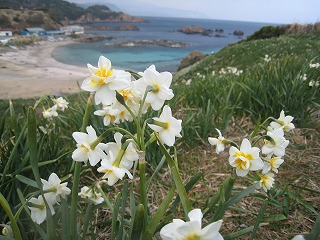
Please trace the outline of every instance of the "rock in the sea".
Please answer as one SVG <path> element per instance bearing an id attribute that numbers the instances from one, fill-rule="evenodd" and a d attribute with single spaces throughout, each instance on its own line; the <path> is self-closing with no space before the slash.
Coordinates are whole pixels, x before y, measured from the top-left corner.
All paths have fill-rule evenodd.
<path id="1" fill-rule="evenodd" d="M 208 36 L 214 31 L 210 29 L 205 29 L 199 26 L 193 25 L 190 26 L 187 26 L 180 29 L 177 31 L 182 32 L 188 34 L 200 34 L 206 36 Z"/>
<path id="2" fill-rule="evenodd" d="M 191 52 L 191 53 L 182 59 L 178 68 L 178 70 L 180 70 L 189 66 L 201 60 L 207 56 L 208 55 L 200 52 Z"/>
<path id="3" fill-rule="evenodd" d="M 244 32 L 238 29 L 236 30 L 232 33 L 236 36 L 243 36 L 244 34 Z"/>

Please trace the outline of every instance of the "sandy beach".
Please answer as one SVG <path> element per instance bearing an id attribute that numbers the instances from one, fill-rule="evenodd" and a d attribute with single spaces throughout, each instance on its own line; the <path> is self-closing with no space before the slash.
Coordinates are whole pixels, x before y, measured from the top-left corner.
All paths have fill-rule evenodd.
<path id="1" fill-rule="evenodd" d="M 0 99 L 7 99 L 26 98 L 39 97 L 44 95 L 63 94 L 80 91 L 79 86 L 82 82 L 89 74 L 89 72 L 86 66 L 80 67 L 61 63 L 52 58 L 52 53 L 55 47 L 72 43 L 72 40 L 65 40 L 56 42 L 42 41 L 32 46 L 28 46 L 17 50 L 2 48 L 0 54 Z"/>

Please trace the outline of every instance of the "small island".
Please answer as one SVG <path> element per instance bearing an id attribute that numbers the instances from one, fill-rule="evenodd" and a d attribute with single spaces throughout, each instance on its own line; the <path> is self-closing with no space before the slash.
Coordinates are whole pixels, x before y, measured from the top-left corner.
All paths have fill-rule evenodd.
<path id="1" fill-rule="evenodd" d="M 114 47 L 116 48 L 121 47 L 121 48 L 125 47 L 129 48 L 145 46 L 151 45 L 155 45 L 165 47 L 175 48 L 179 48 L 188 46 L 188 44 L 184 42 L 177 41 L 165 40 L 158 39 L 156 40 L 141 40 L 131 41 L 112 43 L 106 43 L 105 46 L 110 47 Z"/>
<path id="2" fill-rule="evenodd" d="M 205 29 L 200 26 L 192 25 L 188 26 L 186 26 L 178 30 L 178 32 L 182 32 L 186 34 L 200 34 L 204 36 L 210 36 L 210 34 L 214 31 L 210 29 Z"/>

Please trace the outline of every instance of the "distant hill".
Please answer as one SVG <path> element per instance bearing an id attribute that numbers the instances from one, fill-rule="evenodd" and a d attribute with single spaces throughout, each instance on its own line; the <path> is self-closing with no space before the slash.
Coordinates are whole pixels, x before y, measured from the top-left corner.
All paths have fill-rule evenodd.
<path id="1" fill-rule="evenodd" d="M 22 10 L 4 9 L 0 9 L 0 28 L 11 29 L 15 32 L 19 32 L 23 29 L 29 27 L 41 27 L 45 29 L 50 30 L 59 29 L 62 25 L 51 19 L 51 18 L 46 12 L 35 10 L 30 10 L 26 9 Z"/>
<path id="2" fill-rule="evenodd" d="M 24 9 L 32 10 L 41 11 L 48 14 L 52 20 L 57 23 L 65 25 L 66 24 L 86 23 L 91 22 L 106 22 L 104 21 L 113 22 L 140 22 L 145 21 L 139 17 L 131 16 L 122 12 L 117 12 L 113 11 L 105 5 L 97 5 L 91 6 L 85 9 L 73 3 L 61 0 L 0 0 L 0 9 L 11 9 L 15 10 L 20 11 Z M 0 27 L 4 27 L 2 21 L 0 21 Z"/>

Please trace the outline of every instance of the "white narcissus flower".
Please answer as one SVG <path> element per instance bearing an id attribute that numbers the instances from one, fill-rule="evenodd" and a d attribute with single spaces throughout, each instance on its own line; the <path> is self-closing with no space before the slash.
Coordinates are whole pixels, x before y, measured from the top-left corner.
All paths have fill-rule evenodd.
<path id="1" fill-rule="evenodd" d="M 97 205 L 103 202 L 104 200 L 101 193 L 97 193 L 94 189 L 95 188 L 90 188 L 86 186 L 83 186 L 78 194 L 81 198 L 87 198 L 93 201 L 95 205 Z"/>
<path id="2" fill-rule="evenodd" d="M 171 108 L 168 105 L 164 106 L 163 110 L 159 118 L 154 116 L 153 121 L 154 119 L 154 124 L 148 124 L 150 128 L 159 133 L 159 136 L 160 140 L 168 146 L 173 146 L 175 142 L 175 137 L 181 137 L 180 133 L 182 129 L 182 120 L 178 120 L 172 116 Z"/>
<path id="3" fill-rule="evenodd" d="M 268 156 L 269 157 L 271 157 L 273 154 L 278 157 L 281 157 L 285 155 L 285 149 L 288 145 L 289 144 L 289 140 L 286 140 L 284 137 L 284 132 L 282 128 L 277 128 L 272 131 L 268 131 L 267 134 L 268 136 L 272 138 L 272 141 L 266 140 L 265 138 L 265 145 L 263 145 L 262 149 L 262 153 Z"/>
<path id="4" fill-rule="evenodd" d="M 285 131 L 289 131 L 295 128 L 294 124 L 292 122 L 294 118 L 291 116 L 285 116 L 284 111 L 282 110 L 279 117 L 276 121 L 271 122 L 269 127 L 268 128 L 269 131 L 272 131 L 274 129 L 281 128 Z"/>
<path id="5" fill-rule="evenodd" d="M 101 116 L 103 117 L 103 122 L 105 126 L 109 126 L 111 124 L 120 124 L 120 122 L 118 118 L 117 117 L 119 114 L 121 112 L 117 109 L 112 108 L 112 106 L 102 106 L 104 107 L 100 110 L 96 110 L 94 113 L 94 115 Z"/>
<path id="6" fill-rule="evenodd" d="M 269 159 L 266 159 L 265 163 L 264 161 L 264 166 L 262 172 L 262 174 L 264 174 L 268 172 L 272 171 L 276 173 L 278 173 L 278 169 L 280 166 L 284 161 L 284 160 L 280 158 L 282 157 L 273 157 Z"/>
<path id="7" fill-rule="evenodd" d="M 156 111 L 161 109 L 161 108 L 164 104 L 165 100 L 171 100 L 174 96 L 172 89 L 170 89 L 170 87 L 172 80 L 172 74 L 169 72 L 164 72 L 160 73 L 155 69 L 154 65 L 145 70 L 143 74 L 143 77 L 136 81 L 135 86 L 135 88 L 141 93 L 142 97 L 147 88 L 147 86 L 150 86 L 154 89 L 148 93 L 145 102 L 151 104 L 152 109 Z"/>
<path id="8" fill-rule="evenodd" d="M 112 104 L 116 99 L 116 90 L 124 89 L 130 85 L 131 78 L 131 74 L 122 70 L 115 70 L 111 68 L 111 61 L 103 56 L 100 56 L 98 63 L 98 68 L 94 67 L 90 64 L 87 65 L 91 74 L 91 76 L 84 80 L 81 87 L 84 91 L 95 92 L 95 103 L 98 104 L 102 103 L 106 105 Z"/>
<path id="9" fill-rule="evenodd" d="M 271 189 L 275 180 L 274 178 L 274 174 L 270 172 L 269 173 L 265 173 L 267 174 L 260 175 L 260 179 L 259 183 L 260 187 L 262 187 L 265 192 L 266 192 Z"/>
<path id="10" fill-rule="evenodd" d="M 62 97 L 60 97 L 56 99 L 52 99 L 52 100 L 55 104 L 57 106 L 57 110 L 59 110 L 63 112 L 64 110 L 68 108 L 68 104 L 70 104 Z"/>
<path id="11" fill-rule="evenodd" d="M 40 196 L 38 198 L 34 198 L 34 197 L 29 200 L 30 203 L 37 205 L 38 206 L 28 206 L 31 212 L 31 218 L 35 223 L 40 224 L 46 219 L 47 215 L 45 202 L 44 201 L 42 195 L 38 195 Z M 53 206 L 47 201 L 49 207 L 52 215 L 55 213 Z"/>
<path id="12" fill-rule="evenodd" d="M 54 117 L 58 116 L 57 110 L 57 106 L 55 105 L 52 107 L 47 109 L 42 112 L 44 118 L 48 119 L 52 119 L 50 118 Z"/>
<path id="13" fill-rule="evenodd" d="M 80 132 L 74 132 L 72 135 L 76 142 L 77 149 L 72 153 L 72 158 L 74 161 L 81 162 L 85 162 L 85 163 L 89 160 L 91 166 L 95 166 L 101 159 L 106 158 L 106 155 L 103 150 L 105 149 L 106 145 L 107 144 L 99 143 L 93 150 L 90 146 L 90 144 L 94 142 L 97 138 L 96 132 L 95 131 L 92 126 L 87 126 L 86 130 L 88 134 Z"/>
<path id="14" fill-rule="evenodd" d="M 231 147 L 229 151 L 229 164 L 234 167 L 236 168 L 236 174 L 239 176 L 245 176 L 248 174 L 249 170 L 254 171 L 259 170 L 263 168 L 264 164 L 259 155 L 260 149 L 256 147 L 251 147 L 251 144 L 249 140 L 245 138 L 242 142 L 239 150 L 236 147 L 232 146 Z"/>
<path id="15" fill-rule="evenodd" d="M 126 161 L 120 160 L 120 163 L 117 162 L 117 156 L 114 156 L 113 152 L 109 150 L 108 156 L 106 159 L 102 159 L 101 163 L 100 161 L 101 166 L 97 169 L 97 171 L 104 174 L 102 178 L 103 179 L 108 179 L 107 182 L 109 186 L 111 186 L 115 184 L 119 179 L 122 179 L 126 173 L 131 180 L 133 177 L 131 173 L 127 170 L 129 169 L 133 166 L 133 162 L 131 161 Z"/>
<path id="16" fill-rule="evenodd" d="M 48 202 L 52 203 L 50 204 L 56 204 L 54 203 L 60 202 L 60 197 L 64 198 L 71 193 L 71 191 L 67 186 L 68 183 L 61 183 L 61 181 L 58 176 L 54 173 L 52 173 L 49 177 L 48 181 L 41 179 L 41 181 L 43 185 L 43 190 L 49 190 L 50 188 L 51 191 L 44 194 L 44 195 Z"/>
<path id="17" fill-rule="evenodd" d="M 198 239 L 205 240 L 223 240 L 222 236 L 219 232 L 222 224 L 222 220 L 217 221 L 210 224 L 204 228 L 202 228 L 202 221 L 203 215 L 200 209 L 195 209 L 190 211 L 188 215 L 190 221 L 186 222 L 182 220 L 178 219 L 173 219 L 173 222 L 164 226 L 160 231 L 160 235 L 163 240 L 200 240 Z"/>
<path id="18" fill-rule="evenodd" d="M 117 132 L 114 135 L 115 142 L 110 142 L 106 144 L 106 150 L 107 152 L 111 151 L 114 157 L 117 157 L 122 147 L 122 143 L 121 141 L 123 136 L 121 133 Z M 122 157 L 121 161 L 128 161 L 130 162 L 138 160 L 139 158 L 138 154 L 132 142 L 130 143 L 129 143 Z"/>
<path id="19" fill-rule="evenodd" d="M 223 142 L 225 139 L 222 135 L 219 129 L 216 128 L 217 133 L 218 131 L 219 136 L 218 138 L 214 138 L 210 137 L 208 139 L 209 143 L 214 146 L 215 144 L 216 148 L 216 153 L 218 154 L 223 151 L 224 151 L 225 147 L 225 144 Z"/>

